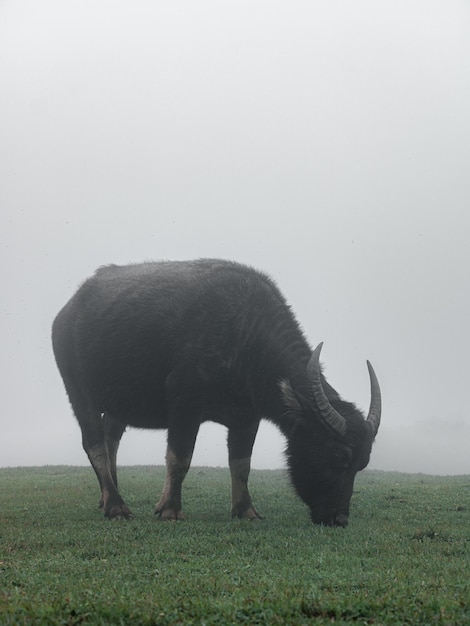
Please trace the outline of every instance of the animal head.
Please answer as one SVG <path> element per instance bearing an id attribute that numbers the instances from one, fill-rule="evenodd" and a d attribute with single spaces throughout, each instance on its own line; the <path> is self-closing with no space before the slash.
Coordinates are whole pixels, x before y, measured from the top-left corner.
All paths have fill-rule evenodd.
<path id="1" fill-rule="evenodd" d="M 373 442 L 379 428 L 381 412 L 381 396 L 378 381 L 372 366 L 368 363 L 371 386 L 371 403 L 367 419 L 354 404 L 343 401 L 334 389 L 322 378 L 319 360 L 322 343 L 313 353 L 307 367 L 308 385 L 300 391 L 286 379 L 280 383 L 283 400 L 287 409 L 283 422 L 283 428 L 287 437 L 287 458 L 291 480 L 298 494 L 310 509 L 312 522 L 320 524 L 345 527 L 348 522 L 350 501 L 356 474 L 367 466 Z"/>

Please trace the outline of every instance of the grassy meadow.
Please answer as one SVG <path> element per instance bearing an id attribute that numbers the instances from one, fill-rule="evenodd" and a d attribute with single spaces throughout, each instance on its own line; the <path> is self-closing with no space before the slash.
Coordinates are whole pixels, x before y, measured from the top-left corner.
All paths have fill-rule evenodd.
<path id="1" fill-rule="evenodd" d="M 160 522 L 153 517 L 153 507 L 164 481 L 164 468 L 130 467 L 120 469 L 120 490 L 136 517 L 131 521 L 107 521 L 97 507 L 99 496 L 97 482 L 91 468 L 45 467 L 0 470 L 0 625 L 65 625 L 134 624 L 144 625 L 203 624 L 470 624 L 470 477 L 435 477 L 366 471 L 357 476 L 348 529 L 327 528 L 311 525 L 306 508 L 293 492 L 283 471 L 252 471 L 251 488 L 256 508 L 266 517 L 262 522 L 231 520 L 229 470 L 192 467 L 184 484 L 184 522 Z"/>

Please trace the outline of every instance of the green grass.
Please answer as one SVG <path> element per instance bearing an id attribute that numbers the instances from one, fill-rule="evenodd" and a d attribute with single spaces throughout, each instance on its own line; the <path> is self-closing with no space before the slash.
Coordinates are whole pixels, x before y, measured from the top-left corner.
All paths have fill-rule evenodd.
<path id="1" fill-rule="evenodd" d="M 294 495 L 282 471 L 252 471 L 251 489 L 255 503 L 266 519 L 257 523 L 230 519 L 229 470 L 192 468 L 184 484 L 185 522 L 158 522 L 151 513 L 164 479 L 163 468 L 121 468 L 121 492 L 137 517 L 131 522 L 106 521 L 97 507 L 99 494 L 95 477 L 89 468 L 47 467 L 0 470 L 0 624 L 54 625 L 123 624 L 161 625 L 184 624 L 470 624 L 470 476 L 444 478 L 365 471 L 357 477 L 348 529 L 325 528 L 311 525 L 306 508 Z"/>

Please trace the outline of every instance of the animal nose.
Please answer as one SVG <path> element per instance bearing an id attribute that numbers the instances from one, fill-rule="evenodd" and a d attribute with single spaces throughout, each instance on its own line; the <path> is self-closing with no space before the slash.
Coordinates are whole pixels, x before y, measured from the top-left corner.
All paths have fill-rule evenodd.
<path id="1" fill-rule="evenodd" d="M 340 512 L 336 514 L 333 523 L 335 526 L 339 526 L 345 528 L 348 524 L 348 515 L 345 513 Z"/>

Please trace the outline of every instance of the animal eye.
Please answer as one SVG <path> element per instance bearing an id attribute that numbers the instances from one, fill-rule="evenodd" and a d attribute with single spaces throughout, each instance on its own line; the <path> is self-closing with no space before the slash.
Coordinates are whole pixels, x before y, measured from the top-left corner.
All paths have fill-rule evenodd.
<path id="1" fill-rule="evenodd" d="M 335 466 L 342 469 L 346 469 L 350 465 L 351 459 L 351 451 L 346 448 L 338 448 L 333 451 L 333 461 Z"/>

